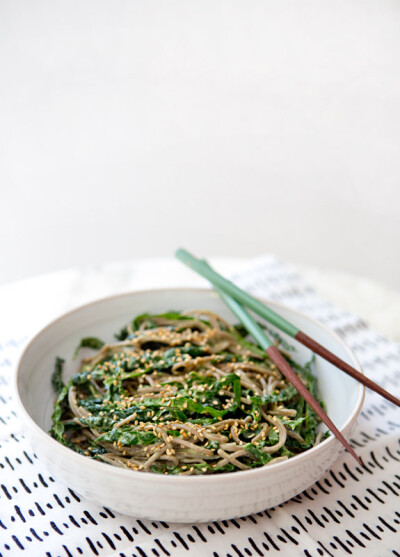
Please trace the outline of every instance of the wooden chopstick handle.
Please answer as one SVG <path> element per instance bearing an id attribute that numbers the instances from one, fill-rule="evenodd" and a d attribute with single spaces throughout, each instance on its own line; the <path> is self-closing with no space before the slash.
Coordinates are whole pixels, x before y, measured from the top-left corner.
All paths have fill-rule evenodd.
<path id="1" fill-rule="evenodd" d="M 400 400 L 351 366 L 313 339 L 300 330 L 294 338 L 317 354 L 337 367 L 367 387 L 376 392 L 394 404 L 400 407 Z"/>
<path id="2" fill-rule="evenodd" d="M 361 461 L 355 452 L 318 403 L 305 386 L 301 380 L 292 369 L 289 364 L 275 346 L 271 346 L 265 351 L 274 362 L 282 373 L 296 389 L 309 405 L 317 414 L 320 418 L 345 448 L 355 459 L 361 466 L 363 466 Z"/>

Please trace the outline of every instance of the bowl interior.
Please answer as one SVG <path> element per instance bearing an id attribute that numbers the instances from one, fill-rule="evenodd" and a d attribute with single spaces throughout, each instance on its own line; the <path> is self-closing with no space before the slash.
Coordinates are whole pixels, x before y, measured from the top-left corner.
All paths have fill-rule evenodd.
<path id="1" fill-rule="evenodd" d="M 42 330 L 29 344 L 20 361 L 17 378 L 17 390 L 24 409 L 36 424 L 46 432 L 50 429 L 52 409 L 55 397 L 52 388 L 50 379 L 56 356 L 65 358 L 64 380 L 76 372 L 79 360 L 72 360 L 72 355 L 81 338 L 87 336 L 96 336 L 106 341 L 112 341 L 114 333 L 118 331 L 136 315 L 146 312 L 155 313 L 169 310 L 208 309 L 214 311 L 233 323 L 237 321 L 213 291 L 195 289 L 144 291 L 109 298 L 89 304 L 62 316 Z M 362 387 L 355 380 L 343 373 L 321 358 L 317 357 L 314 368 L 319 380 L 319 390 L 330 417 L 340 430 L 356 411 L 362 396 Z M 340 339 L 319 324 L 296 312 L 272 303 L 268 303 L 272 308 L 356 368 L 360 369 L 359 363 L 351 352 Z M 311 351 L 281 333 L 279 334 L 295 347 L 294 358 L 302 364 L 310 360 Z"/>

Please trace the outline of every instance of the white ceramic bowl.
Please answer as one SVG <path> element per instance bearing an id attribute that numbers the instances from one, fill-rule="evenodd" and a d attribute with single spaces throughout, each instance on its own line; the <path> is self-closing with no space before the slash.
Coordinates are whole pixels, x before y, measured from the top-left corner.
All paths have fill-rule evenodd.
<path id="1" fill-rule="evenodd" d="M 50 380 L 56 355 L 65 358 L 64 379 L 73 374 L 77 363 L 70 360 L 74 350 L 83 336 L 95 336 L 111 341 L 114 333 L 138 314 L 148 311 L 157 313 L 171 309 L 181 310 L 199 308 L 213 310 L 232 322 L 236 321 L 213 291 L 196 289 L 171 289 L 167 290 L 143 291 L 108 298 L 83 306 L 56 319 L 36 335 L 29 343 L 19 361 L 16 377 L 16 394 L 31 443 L 43 462 L 57 479 L 61 480 L 82 495 L 100 504 L 136 517 L 176 522 L 200 522 L 244 516 L 280 504 L 313 484 L 339 457 L 343 451 L 339 442 L 331 436 L 320 444 L 302 454 L 283 462 L 252 470 L 200 477 L 159 475 L 122 469 L 84 457 L 55 441 L 49 434 L 54 396 Z M 346 439 L 350 437 L 363 403 L 364 387 L 317 356 L 315 369 L 319 379 L 320 394 L 326 404 L 328 414 Z M 360 365 L 353 353 L 340 338 L 323 326 L 303 315 L 287 308 L 268 302 L 271 307 L 315 339 L 359 370 Z M 295 358 L 302 363 L 309 359 L 310 351 L 288 338 L 296 347 Z"/>

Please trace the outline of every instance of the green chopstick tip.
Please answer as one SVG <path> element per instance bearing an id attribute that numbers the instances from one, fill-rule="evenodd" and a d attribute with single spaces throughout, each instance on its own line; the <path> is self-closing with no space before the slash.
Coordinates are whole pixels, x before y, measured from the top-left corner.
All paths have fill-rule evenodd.
<path id="1" fill-rule="evenodd" d="M 182 261 L 186 261 L 194 259 L 192 255 L 186 250 L 183 248 L 178 248 L 175 253 L 175 256 Z"/>
<path id="2" fill-rule="evenodd" d="M 194 270 L 212 283 L 214 287 L 218 287 L 224 292 L 234 298 L 243 305 L 244 305 L 289 335 L 294 338 L 300 330 L 255 298 L 239 288 L 234 284 L 213 270 L 207 262 L 194 256 L 183 248 L 179 248 L 176 252 L 176 257 L 185 264 Z"/>

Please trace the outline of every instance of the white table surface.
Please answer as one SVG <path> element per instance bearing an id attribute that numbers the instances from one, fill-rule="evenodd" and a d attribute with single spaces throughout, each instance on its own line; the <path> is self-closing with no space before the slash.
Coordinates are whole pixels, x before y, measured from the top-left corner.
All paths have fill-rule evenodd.
<path id="1" fill-rule="evenodd" d="M 360 424 L 352 440 L 368 466 L 368 476 L 346 454 L 324 478 L 322 487 L 300 495 L 282 508 L 278 507 L 260 524 L 247 521 L 245 531 L 230 528 L 228 537 L 216 534 L 213 538 L 218 557 L 231 555 L 230 543 L 243 547 L 252 536 L 261 543 L 264 527 L 280 545 L 288 543 L 279 533 L 290 526 L 301 543 L 294 540 L 287 555 L 331 555 L 358 554 L 358 545 L 363 544 L 363 555 L 382 557 L 399 554 L 397 550 L 399 516 L 398 511 L 398 409 L 369 392 L 360 419 Z M 166 286 L 199 286 L 207 284 L 175 260 L 169 259 L 131 261 L 82 269 L 73 269 L 36 277 L 0 288 L 0 336 L 5 380 L 21 347 L 28 336 L 60 313 L 99 297 L 140 288 L 154 288 Z M 245 260 L 229 259 L 210 260 L 221 272 L 228 273 L 242 270 L 248 281 L 256 281 L 263 289 L 261 278 L 267 276 L 283 281 L 288 303 L 307 308 L 317 318 L 325 316 L 327 323 L 348 336 L 347 340 L 359 356 L 368 375 L 396 394 L 399 390 L 399 347 L 365 328 L 364 321 L 341 312 L 315 295 L 287 267 L 277 264 L 275 258 L 264 258 L 259 265 L 252 263 L 251 274 Z M 19 488 L 14 487 L 20 476 L 36 489 L 34 473 L 42 470 L 40 460 L 35 463 L 20 454 L 26 443 L 17 414 L 7 413 L 9 396 L 3 402 L 5 411 L 2 429 L 3 455 L 9 456 L 9 463 L 2 464 L 5 473 L 2 477 L 9 497 L 0 507 L 0 516 L 7 530 L 0 530 L 0 539 L 8 555 L 20 555 L 20 547 L 14 537 L 19 535 L 26 548 L 39 548 L 37 537 L 34 541 L 29 530 L 30 524 L 16 522 L 15 512 L 28 512 L 32 497 Z M 32 524 L 49 540 L 40 546 L 45 551 L 65 542 L 73 549 L 74 543 L 85 543 L 85 535 L 98 539 L 102 528 L 108 529 L 120 524 L 131 527 L 138 521 L 119 515 L 108 527 L 105 513 L 88 502 L 80 503 L 73 501 L 64 487 L 53 482 L 57 494 L 69 504 L 66 510 L 50 505 L 50 515 L 34 516 Z M 308 281 L 319 287 L 325 297 L 352 310 L 363 309 L 359 312 L 364 318 L 369 313 L 372 325 L 380 312 L 382 325 L 395 332 L 399 322 L 381 317 L 391 312 L 385 309 L 398 303 L 395 296 L 370 281 L 308 268 L 302 270 Z M 85 531 L 71 531 L 66 521 L 59 533 L 51 520 L 58 522 L 70 512 L 80 516 L 84 508 L 92 509 L 101 525 L 85 525 Z M 301 532 L 292 523 L 301 511 L 313 514 L 308 519 L 309 529 Z M 151 536 L 137 534 L 136 540 L 150 553 L 153 542 Z M 177 546 L 168 530 L 164 533 L 154 527 L 170 549 Z M 206 547 L 199 543 L 191 547 L 192 555 L 203 557 Z M 328 520 L 327 511 L 340 516 L 327 526 L 318 517 Z M 356 515 L 350 519 L 343 516 L 342 510 L 350 505 Z M 34 494 L 42 493 L 44 502 L 49 500 L 45 484 L 43 490 L 35 489 Z M 188 540 L 191 531 L 174 525 Z M 109 556 L 128 554 L 111 552 L 106 548 L 100 553 Z M 274 550 L 270 547 L 268 554 L 281 555 L 279 547 Z M 345 540 L 346 546 L 337 547 L 336 538 Z M 186 550 L 177 548 L 172 555 L 183 555 Z M 131 544 L 125 541 L 129 555 L 133 554 Z M 334 549 L 335 553 L 329 551 L 319 552 L 326 546 Z M 55 537 L 47 532 L 49 526 L 56 531 Z M 361 537 L 348 539 L 352 532 Z M 45 555 L 59 556 L 53 550 Z M 298 300 L 290 296 L 294 289 Z M 57 535 L 65 535 L 58 543 Z M 207 556 L 214 547 L 210 544 Z M 79 520 L 88 524 L 84 516 Z M 85 544 L 87 555 L 92 555 Z M 74 541 L 68 538 L 74 532 Z M 302 551 L 307 546 L 310 552 Z"/>
<path id="2" fill-rule="evenodd" d="M 140 259 L 65 270 L 36 276 L 0 287 L 0 333 L 5 332 L 12 334 L 20 328 L 19 323 L 24 320 L 24 329 L 33 332 L 61 313 L 94 299 L 131 290 L 180 286 L 207 286 L 208 283 L 172 258 L 159 258 L 155 259 Z M 296 268 L 304 277 L 324 298 L 336 305 L 365 319 L 374 329 L 395 340 L 400 340 L 400 293 L 367 278 L 354 276 L 334 271 L 304 266 Z M 210 258 L 220 272 L 227 274 L 237 270 L 246 263 L 246 259 L 232 258 Z"/>

